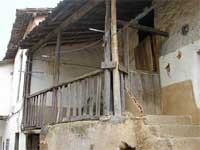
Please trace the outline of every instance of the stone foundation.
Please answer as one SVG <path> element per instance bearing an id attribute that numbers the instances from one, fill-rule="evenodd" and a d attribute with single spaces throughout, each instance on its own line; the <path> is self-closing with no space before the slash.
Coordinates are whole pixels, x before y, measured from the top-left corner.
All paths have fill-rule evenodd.
<path id="1" fill-rule="evenodd" d="M 121 122 L 117 121 L 86 121 L 69 123 L 65 123 L 57 125 L 52 126 L 43 130 L 41 134 L 40 141 L 40 149 L 43 150 L 57 150 L 55 149 L 62 150 L 115 150 L 119 150 L 121 146 L 125 143 L 132 147 L 136 147 L 136 142 L 134 122 L 132 119 L 127 119 Z"/>

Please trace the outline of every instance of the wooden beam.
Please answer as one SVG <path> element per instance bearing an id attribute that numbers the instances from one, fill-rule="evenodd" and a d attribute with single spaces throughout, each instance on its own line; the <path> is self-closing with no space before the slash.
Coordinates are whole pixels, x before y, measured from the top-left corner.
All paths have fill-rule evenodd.
<path id="1" fill-rule="evenodd" d="M 31 74 L 29 74 L 25 73 L 24 80 L 23 96 L 23 112 L 22 127 L 22 131 L 24 128 L 24 126 L 27 122 L 27 106 L 28 108 L 27 103 L 27 99 L 30 94 L 31 78 Z M 27 55 L 26 68 L 25 67 L 26 71 L 27 72 L 31 72 L 32 68 L 32 63 L 29 62 L 32 62 L 33 58 L 32 60 L 32 54 L 27 51 Z"/>
<path id="2" fill-rule="evenodd" d="M 105 2 L 106 8 L 105 25 L 105 35 L 104 46 L 105 44 L 104 51 L 104 64 L 109 64 L 107 63 L 111 62 L 111 50 L 110 52 L 111 46 L 111 34 L 110 30 L 111 24 L 111 4 L 110 0 L 106 0 Z M 111 97 L 111 71 L 109 69 L 105 69 L 104 72 L 104 90 L 105 91 L 104 93 L 103 110 L 104 115 L 109 115 L 110 113 Z"/>
<path id="3" fill-rule="evenodd" d="M 36 44 L 31 48 L 31 52 L 32 51 L 38 50 L 37 49 L 51 38 L 60 31 L 64 30 L 63 29 L 77 21 L 85 15 L 96 6 L 102 2 L 104 0 L 90 0 L 78 10 L 69 17 L 66 18 L 56 29 L 52 31 L 47 35 L 46 36 L 46 37 L 42 39 Z"/>
<path id="4" fill-rule="evenodd" d="M 122 112 L 121 107 L 120 84 L 119 67 L 118 49 L 118 45 L 117 30 L 117 15 L 116 0 L 111 0 L 111 43 L 112 57 L 112 61 L 116 62 L 117 65 L 115 69 L 113 69 L 113 89 L 114 107 L 114 115 L 117 116 L 121 116 Z"/>
<path id="5" fill-rule="evenodd" d="M 131 27 L 135 29 L 141 30 L 142 31 L 149 32 L 153 34 L 160 35 L 160 36 L 169 37 L 169 33 L 167 32 L 161 31 L 157 29 L 150 27 L 142 25 L 135 23 L 131 23 L 130 26 Z"/>
<path id="6" fill-rule="evenodd" d="M 126 28 L 124 32 L 122 32 L 123 40 L 122 38 L 123 42 L 122 40 L 123 44 L 123 64 L 124 66 L 119 65 L 119 70 L 123 72 L 123 74 L 121 74 L 121 80 L 120 78 L 121 85 L 122 101 L 121 99 L 122 105 L 121 103 L 122 107 L 122 112 L 126 111 L 125 110 L 125 101 L 124 86 L 128 85 L 128 79 L 129 63 L 129 56 L 130 48 L 129 44 L 130 46 L 129 42 L 130 44 L 129 34 L 130 28 Z M 124 80 L 124 84 L 123 82 Z"/>
<path id="7" fill-rule="evenodd" d="M 154 6 L 151 6 L 151 7 L 144 9 L 144 11 L 136 16 L 134 19 L 135 22 L 137 22 L 143 18 L 151 12 L 154 8 Z"/>
<path id="8" fill-rule="evenodd" d="M 150 33 L 166 37 L 169 37 L 169 33 L 164 31 L 159 31 L 161 30 L 150 27 L 142 25 L 139 25 L 138 22 L 140 20 L 144 17 L 154 9 L 154 6 L 149 7 L 151 8 L 146 9 L 141 13 L 136 16 L 135 18 L 130 20 L 129 22 L 120 20 L 118 21 L 123 24 L 123 29 L 126 28 L 131 27 L 135 29 L 141 30 L 146 32 L 150 32 Z M 120 32 L 123 30 L 118 31 Z"/>
<path id="9" fill-rule="evenodd" d="M 54 67 L 53 82 L 53 86 L 57 86 L 59 83 L 60 67 L 60 56 L 61 40 L 61 32 L 60 30 L 57 34 L 57 43 L 55 53 L 55 62 Z M 58 105 L 58 89 L 54 88 L 53 91 L 52 109 L 52 116 L 55 116 L 51 118 L 53 119 L 57 119 L 55 120 L 58 121 L 58 116 L 56 115 L 60 115 L 58 113 L 58 108 L 59 110 Z M 51 121 L 54 122 L 54 120 Z"/>
<path id="10" fill-rule="evenodd" d="M 60 56 L 61 42 L 61 31 L 59 31 L 57 35 L 57 40 L 55 54 L 55 59 L 54 72 L 53 85 L 55 86 L 59 84 L 59 77 L 60 71 L 59 67 L 60 63 Z"/>
<path id="11" fill-rule="evenodd" d="M 155 8 L 152 6 L 151 7 L 146 9 L 141 13 L 137 15 L 134 19 L 131 19 L 131 21 L 127 22 L 128 21 L 118 20 L 118 24 L 119 23 L 123 25 L 123 28 L 127 28 L 133 23 L 138 23 L 138 21 L 142 19 L 144 17 Z M 122 31 L 121 29 L 119 32 Z"/>

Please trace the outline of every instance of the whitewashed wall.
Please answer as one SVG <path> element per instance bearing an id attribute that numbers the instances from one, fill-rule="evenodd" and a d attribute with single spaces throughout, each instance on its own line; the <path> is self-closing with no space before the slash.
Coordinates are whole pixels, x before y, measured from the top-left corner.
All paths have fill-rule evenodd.
<path id="1" fill-rule="evenodd" d="M 191 80 L 193 84 L 193 86 L 196 102 L 199 107 L 200 107 L 200 75 L 200 55 L 197 53 L 200 47 L 200 41 L 197 41 L 193 43 L 183 47 L 178 50 L 174 52 L 172 52 L 166 55 L 161 57 L 160 60 L 161 83 L 162 87 L 164 87 L 177 83 L 188 80 Z M 170 66 L 170 71 L 169 74 L 165 68 L 168 64 L 169 64 Z M 181 54 L 181 59 L 177 58 L 178 54 Z"/>
<path id="2" fill-rule="evenodd" d="M 10 113 L 9 118 L 6 122 L 5 127 L 3 138 L 4 143 L 8 138 L 10 140 L 9 149 L 10 150 L 14 150 L 15 140 L 15 134 L 18 133 L 19 133 L 19 149 L 22 150 L 26 150 L 26 136 L 21 130 L 21 126 L 23 110 L 22 108 L 23 106 L 23 100 L 24 78 L 25 77 L 26 65 L 27 58 L 26 54 L 27 50 L 23 50 L 19 49 L 15 57 L 13 71 L 13 80 L 11 84 L 9 84 L 12 88 L 12 98 L 9 105 L 11 109 L 10 108 Z M 44 17 L 37 17 L 31 21 L 24 36 L 28 33 L 44 19 Z M 22 61 L 22 69 L 20 66 Z M 21 75 L 21 81 L 20 78 L 20 73 Z M 27 62 L 30 63 L 32 62 Z"/>
<path id="3" fill-rule="evenodd" d="M 7 122 L 0 120 L 0 136 L 3 136 L 5 128 L 5 123 Z"/>
<path id="4" fill-rule="evenodd" d="M 24 78 L 25 72 L 24 74 L 26 63 L 26 58 L 27 60 L 26 54 L 26 50 L 19 50 L 15 58 L 14 63 L 13 75 L 12 90 L 13 88 L 12 99 L 10 105 L 12 109 L 11 110 L 8 120 L 6 122 L 3 139 L 4 143 L 8 138 L 10 140 L 9 149 L 9 150 L 13 150 L 14 149 L 15 141 L 15 135 L 16 133 L 20 133 L 20 140 L 19 138 L 20 146 L 20 150 L 25 150 L 25 136 L 21 131 L 22 112 L 23 98 Z M 19 82 L 20 74 L 21 72 L 21 82 Z M 20 67 L 20 63 L 22 62 L 22 68 Z M 18 88 L 19 86 L 19 90 Z"/>
<path id="5" fill-rule="evenodd" d="M 0 120 L 0 150 L 3 150 L 3 141 L 2 136 L 3 138 L 5 127 L 5 123 L 7 122 Z"/>
<path id="6" fill-rule="evenodd" d="M 60 74 L 59 81 L 60 83 L 65 82 L 75 77 L 77 77 L 89 72 L 91 72 L 100 68 L 101 63 L 103 60 L 103 50 L 102 45 L 98 43 L 94 47 L 85 49 L 77 52 L 71 52 L 69 51 L 74 51 L 83 47 L 87 46 L 89 44 L 78 45 L 68 46 L 62 47 L 61 52 L 61 57 Z M 36 52 L 33 57 L 32 69 L 31 86 L 31 94 L 52 86 L 53 84 L 53 79 L 54 55 L 55 47 L 47 47 Z M 50 56 L 51 57 L 45 58 L 41 57 L 44 55 L 46 56 Z"/>
<path id="7" fill-rule="evenodd" d="M 11 107 L 12 91 L 12 86 L 13 74 L 12 76 L 13 68 L 13 63 L 11 62 L 12 63 L 0 64 L 0 105 L 1 103 L 0 108 L 0 116 L 6 116 L 10 113 Z"/>

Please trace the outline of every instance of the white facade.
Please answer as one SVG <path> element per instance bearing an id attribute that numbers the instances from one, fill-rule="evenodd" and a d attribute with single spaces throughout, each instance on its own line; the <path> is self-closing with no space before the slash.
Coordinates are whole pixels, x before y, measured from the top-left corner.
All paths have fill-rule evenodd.
<path id="1" fill-rule="evenodd" d="M 19 138 L 18 146 L 19 144 L 19 150 L 26 150 L 26 136 L 21 130 L 21 126 L 23 111 L 23 103 L 24 97 L 23 97 L 25 70 L 26 72 L 26 64 L 27 58 L 26 54 L 27 50 L 23 50 L 19 49 L 15 57 L 13 63 L 9 64 L 0 65 L 0 90 L 4 91 L 0 93 L 0 116 L 8 116 L 8 119 L 5 121 L 0 121 L 0 149 L 3 148 L 3 142 L 4 144 L 4 150 L 5 150 L 6 146 L 6 141 L 9 141 L 9 150 L 14 150 L 15 148 L 16 140 L 16 136 L 18 136 Z M 40 16 L 41 17 L 35 17 L 29 24 L 26 31 L 25 36 L 36 26 L 45 18 Z"/>
<path id="2" fill-rule="evenodd" d="M 1 102 L 0 109 L 0 116 L 8 116 L 10 112 L 11 107 L 10 107 L 12 96 L 12 86 L 13 74 L 12 76 L 13 72 L 13 63 L 11 62 L 6 63 L 8 62 L 3 63 L 3 61 L 1 65 L 0 63 L 0 92 L 1 90 L 0 99 L 0 104 Z"/>
<path id="3" fill-rule="evenodd" d="M 0 91 L 1 89 L 0 98 L 0 115 L 1 117 L 5 117 L 9 115 L 11 110 L 11 102 L 13 89 L 12 91 L 13 72 L 13 62 L 11 61 L 2 61 L 4 62 L 0 62 Z M 6 123 L 6 121 L 2 120 L 0 120 L 0 150 L 2 150 L 3 144 L 3 139 L 5 131 Z"/>
<path id="4" fill-rule="evenodd" d="M 25 136 L 21 131 L 21 125 L 22 117 L 23 109 L 22 111 L 23 103 L 23 97 L 24 73 L 26 62 L 26 51 L 24 50 L 19 50 L 15 58 L 13 71 L 13 75 L 12 90 L 13 88 L 12 99 L 10 104 L 11 108 L 11 111 L 8 118 L 6 122 L 3 139 L 4 143 L 6 143 L 6 140 L 9 139 L 9 150 L 14 150 L 15 140 L 15 136 L 18 132 L 20 137 L 19 140 L 19 144 L 20 150 L 25 150 L 25 144 L 26 146 L 25 140 Z"/>
<path id="5" fill-rule="evenodd" d="M 161 68 L 160 66 L 161 76 L 161 81 L 162 87 L 168 86 L 170 85 L 184 81 L 191 80 L 193 84 L 193 88 L 196 102 L 197 105 L 200 109 L 200 91 L 199 93 L 200 87 L 200 75 L 199 77 L 200 71 L 199 65 L 200 63 L 200 56 L 198 53 L 200 45 L 200 41 L 197 41 L 193 43 L 183 47 L 176 51 L 161 57 L 160 59 L 160 63 L 162 66 Z M 169 64 L 170 66 L 170 73 L 167 73 L 166 69 L 164 68 Z M 179 56 L 181 53 L 181 59 L 177 58 L 178 54 Z"/>

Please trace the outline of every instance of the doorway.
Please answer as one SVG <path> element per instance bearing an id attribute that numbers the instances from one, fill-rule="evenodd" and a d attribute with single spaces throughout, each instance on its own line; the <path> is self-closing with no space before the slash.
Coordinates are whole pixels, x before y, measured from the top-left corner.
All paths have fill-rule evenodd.
<path id="1" fill-rule="evenodd" d="M 27 145 L 27 150 L 39 150 L 40 148 L 40 138 L 39 134 L 28 134 L 27 137 L 27 142 L 26 147 Z"/>

